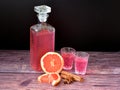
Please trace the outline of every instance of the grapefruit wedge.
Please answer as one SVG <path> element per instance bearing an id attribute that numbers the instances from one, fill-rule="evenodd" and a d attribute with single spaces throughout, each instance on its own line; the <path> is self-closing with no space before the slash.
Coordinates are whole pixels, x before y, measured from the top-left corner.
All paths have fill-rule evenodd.
<path id="1" fill-rule="evenodd" d="M 64 61 L 62 57 L 59 53 L 55 52 L 47 52 L 46 54 L 42 56 L 40 61 L 42 62 L 40 62 L 41 64 L 42 69 L 45 73 L 49 74 L 54 73 L 60 73 L 63 67 L 64 63 Z"/>
<path id="2" fill-rule="evenodd" d="M 41 83 L 48 83 L 54 85 L 52 86 L 56 86 L 61 80 L 61 78 L 59 74 L 57 73 L 53 73 L 55 74 L 44 74 L 38 77 L 38 81 Z"/>

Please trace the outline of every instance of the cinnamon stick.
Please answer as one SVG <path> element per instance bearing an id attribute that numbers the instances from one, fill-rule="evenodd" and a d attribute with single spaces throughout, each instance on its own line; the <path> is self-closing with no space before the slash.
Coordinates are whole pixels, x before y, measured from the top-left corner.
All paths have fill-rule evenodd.
<path id="1" fill-rule="evenodd" d="M 61 77 L 65 79 L 70 79 L 68 78 L 75 80 L 76 81 L 83 82 L 84 81 L 83 77 L 76 75 L 66 71 L 61 71 Z"/>
<path id="2" fill-rule="evenodd" d="M 63 74 L 61 74 L 62 79 L 63 77 L 64 84 L 69 84 L 73 82 L 74 80 L 71 76 Z"/>

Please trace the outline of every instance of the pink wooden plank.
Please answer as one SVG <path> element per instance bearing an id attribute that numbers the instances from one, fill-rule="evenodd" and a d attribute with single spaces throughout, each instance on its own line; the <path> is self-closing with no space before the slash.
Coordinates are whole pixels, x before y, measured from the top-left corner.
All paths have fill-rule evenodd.
<path id="1" fill-rule="evenodd" d="M 68 85 L 69 84 L 63 84 L 63 82 L 61 82 L 58 86 L 54 87 L 48 84 L 41 84 L 37 82 L 37 77 L 41 74 L 38 72 L 34 72 L 36 71 L 32 70 L 29 64 L 29 51 L 25 50 L 18 50 L 20 51 L 14 50 L 0 50 L 0 90 L 120 90 L 120 85 L 119 87 L 120 79 L 120 52 L 87 52 L 90 53 L 90 57 L 87 71 L 87 75 L 84 76 L 85 80 L 86 81 L 82 83 L 76 82 L 73 83 Z M 73 72 L 74 74 L 74 69 L 70 72 Z"/>
<path id="2" fill-rule="evenodd" d="M 120 52 L 87 52 L 90 53 L 90 56 L 87 70 L 87 74 L 120 74 Z M 38 72 L 34 72 L 36 71 L 32 70 L 29 64 L 29 59 L 30 61 L 29 55 L 29 51 L 27 50 L 18 50 L 20 51 L 14 50 L 0 50 L 0 72 L 15 72 L 30 73 L 40 73 Z M 73 70 L 70 72 L 74 72 L 74 68 Z"/>
<path id="3" fill-rule="evenodd" d="M 79 82 L 75 82 L 70 84 L 64 84 L 62 80 L 61 83 L 57 86 L 52 86 L 49 84 L 40 83 L 37 81 L 37 77 L 41 74 L 36 73 L 32 74 L 28 73 L 29 74 L 22 73 L 24 74 L 20 73 L 0 73 L 0 90 L 120 90 L 119 84 L 120 82 L 120 75 L 85 75 L 84 77 L 85 81 L 83 83 Z"/>

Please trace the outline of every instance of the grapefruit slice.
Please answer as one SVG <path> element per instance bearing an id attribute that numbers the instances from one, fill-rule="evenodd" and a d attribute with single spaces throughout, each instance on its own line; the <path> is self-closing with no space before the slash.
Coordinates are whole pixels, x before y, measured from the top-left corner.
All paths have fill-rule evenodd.
<path id="1" fill-rule="evenodd" d="M 38 77 L 38 81 L 41 83 L 49 83 L 53 85 L 54 86 L 56 86 L 61 80 L 61 78 L 59 74 L 57 73 L 53 73 L 55 74 L 44 74 Z"/>
<path id="2" fill-rule="evenodd" d="M 60 73 L 61 69 L 62 70 L 64 63 L 64 61 L 62 57 L 59 53 L 53 52 L 47 52 L 46 54 L 42 56 L 40 62 L 41 60 L 40 64 L 41 63 L 42 70 L 46 73 L 48 74 L 51 73 Z"/>

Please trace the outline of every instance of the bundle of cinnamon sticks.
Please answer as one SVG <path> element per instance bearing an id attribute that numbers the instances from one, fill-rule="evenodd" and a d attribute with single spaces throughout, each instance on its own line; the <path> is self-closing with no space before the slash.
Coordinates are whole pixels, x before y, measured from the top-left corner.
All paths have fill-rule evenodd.
<path id="1" fill-rule="evenodd" d="M 72 73 L 65 71 L 61 71 L 60 75 L 61 77 L 62 79 L 63 77 L 64 84 L 69 84 L 73 82 L 74 81 L 83 82 L 84 80 L 84 78 L 78 75 L 76 75 Z"/>

